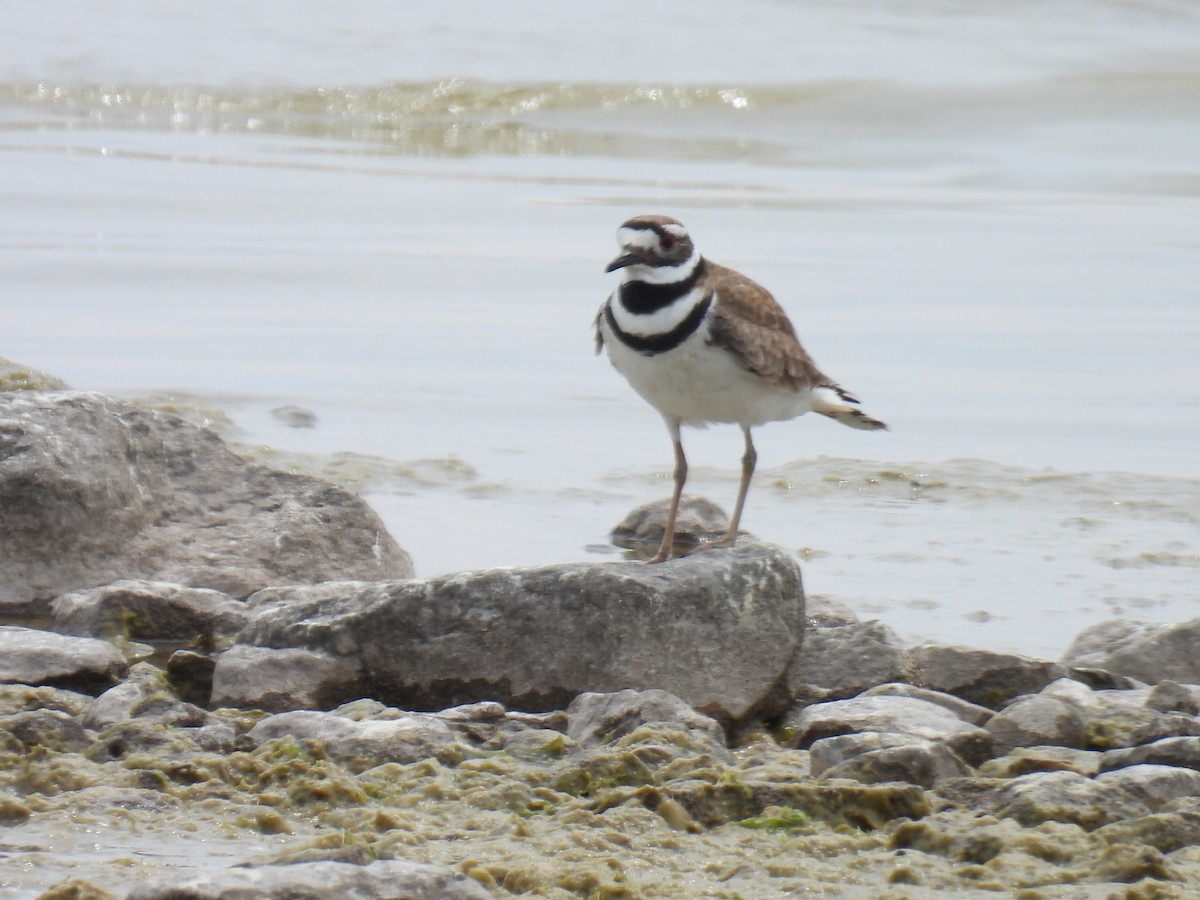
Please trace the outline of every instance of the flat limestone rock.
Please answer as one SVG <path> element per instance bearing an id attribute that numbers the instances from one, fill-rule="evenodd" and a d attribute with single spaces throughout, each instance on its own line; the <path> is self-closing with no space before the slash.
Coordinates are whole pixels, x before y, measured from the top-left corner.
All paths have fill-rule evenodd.
<path id="1" fill-rule="evenodd" d="M 230 652 L 218 658 L 213 687 L 223 705 L 249 705 L 272 691 L 271 651 L 307 651 L 340 662 L 334 678 L 360 668 L 360 679 L 332 690 L 307 682 L 305 694 L 327 706 L 365 695 L 410 710 L 433 710 L 489 699 L 526 712 L 563 709 L 580 693 L 662 688 L 727 727 L 755 715 L 777 714 L 786 707 L 785 676 L 800 643 L 805 623 L 804 600 L 798 563 L 781 549 L 745 540 L 732 549 L 715 550 L 653 566 L 624 562 L 580 563 L 531 568 L 502 568 L 408 581 L 267 589 L 250 599 L 251 608 L 260 610 Z M 224 667 L 238 665 L 238 679 L 226 678 Z M 276 695 L 272 709 L 287 705 Z M 249 672 L 251 656 L 257 676 Z"/>
<path id="2" fill-rule="evenodd" d="M 63 687 L 97 693 L 112 686 L 128 669 L 126 659 L 116 648 L 104 641 L 90 638 L 70 637 L 17 626 L 0 626 L 0 682 Z"/>
<path id="3" fill-rule="evenodd" d="M 146 579 L 214 589 L 239 598 L 269 584 L 306 583 L 348 578 L 381 579 L 409 577 L 414 573 L 408 556 L 395 543 L 376 514 L 356 495 L 315 478 L 280 472 L 247 462 L 228 449 L 216 434 L 164 413 L 148 411 L 97 393 L 19 391 L 0 394 L 0 608 L 21 614 L 43 614 L 50 599 L 65 592 L 108 584 L 121 579 Z"/>

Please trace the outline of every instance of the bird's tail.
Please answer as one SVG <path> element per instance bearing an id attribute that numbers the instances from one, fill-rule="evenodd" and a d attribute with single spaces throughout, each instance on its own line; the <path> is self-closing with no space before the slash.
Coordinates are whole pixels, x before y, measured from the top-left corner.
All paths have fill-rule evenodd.
<path id="1" fill-rule="evenodd" d="M 830 384 L 817 387 L 812 392 L 812 410 L 850 427 L 865 430 L 873 430 L 888 429 L 885 423 L 870 416 L 857 407 L 858 399 L 844 389 L 837 385 Z"/>

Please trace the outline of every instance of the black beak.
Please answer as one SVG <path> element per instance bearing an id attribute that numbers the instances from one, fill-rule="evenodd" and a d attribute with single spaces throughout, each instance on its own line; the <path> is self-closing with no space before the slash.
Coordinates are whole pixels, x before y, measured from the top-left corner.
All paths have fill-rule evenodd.
<path id="1" fill-rule="evenodd" d="M 626 252 L 615 259 L 606 266 L 605 272 L 611 272 L 627 266 L 644 262 L 644 261 L 638 254 L 631 252 Z"/>

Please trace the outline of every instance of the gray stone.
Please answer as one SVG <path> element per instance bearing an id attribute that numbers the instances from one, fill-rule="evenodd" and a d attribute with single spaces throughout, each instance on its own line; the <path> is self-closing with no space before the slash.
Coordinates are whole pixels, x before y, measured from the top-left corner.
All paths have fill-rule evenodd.
<path id="1" fill-rule="evenodd" d="M 383 860 L 364 865 L 324 861 L 230 869 L 191 876 L 176 875 L 164 880 L 155 880 L 133 887 L 126 900 L 245 900 L 252 897 L 256 900 L 329 900 L 333 898 L 353 898 L 357 900 L 487 900 L 491 896 L 479 883 L 446 867 L 398 860 Z"/>
<path id="2" fill-rule="evenodd" d="M 953 750 L 941 743 L 930 741 L 920 741 L 868 751 L 854 756 L 824 771 L 824 778 L 847 778 L 866 783 L 902 782 L 919 786 L 924 789 L 931 789 L 950 779 L 968 776 L 972 770 Z"/>
<path id="3" fill-rule="evenodd" d="M 1081 719 L 1082 744 L 1090 748 L 1107 749 L 1134 747 L 1169 736 L 1200 735 L 1200 720 L 1193 716 L 1176 713 L 1164 714 L 1149 705 L 1154 690 L 1146 687 L 1124 690 L 1092 690 L 1086 685 L 1071 679 L 1061 679 L 1046 687 L 1039 696 L 1046 701 L 1060 701 L 1074 707 Z"/>
<path id="4" fill-rule="evenodd" d="M 1125 844 L 1130 845 L 1144 844 L 1153 847 L 1163 853 L 1171 853 L 1185 847 L 1194 847 L 1200 845 L 1200 812 L 1186 811 L 1182 812 L 1158 813 L 1127 821 L 1113 823 L 1102 827 L 1095 832 L 1096 837 L 1111 845 Z"/>
<path id="5" fill-rule="evenodd" d="M 213 675 L 210 705 L 215 708 L 225 706 L 260 709 L 271 712 L 283 712 L 288 710 L 329 708 L 351 697 L 360 696 L 368 692 L 358 656 L 337 656 L 306 649 L 274 649 L 239 644 L 217 657 Z"/>
<path id="6" fill-rule="evenodd" d="M 730 518 L 719 505 L 705 498 L 685 495 L 680 501 L 675 528 L 675 546 L 678 553 L 693 549 L 705 539 L 724 537 Z M 645 504 L 632 510 L 611 532 L 612 544 L 627 549 L 647 549 L 651 554 L 660 545 L 664 532 L 669 502 L 668 498 Z"/>
<path id="7" fill-rule="evenodd" d="M 83 726 L 97 732 L 121 720 L 133 718 L 133 707 L 163 688 L 162 674 L 154 667 L 142 661 L 132 667 L 125 680 L 104 692 L 89 703 L 83 718 Z"/>
<path id="8" fill-rule="evenodd" d="M 1052 662 L 1014 654 L 927 643 L 907 650 L 905 655 L 913 684 L 954 695 L 980 705 L 995 709 L 1016 696 L 1035 693 L 1064 674 L 1061 666 Z"/>
<path id="9" fill-rule="evenodd" d="M 248 739 L 259 745 L 284 738 L 297 742 L 312 740 L 320 744 L 328 756 L 356 773 L 389 762 L 408 763 L 429 758 L 437 758 L 447 762 L 458 762 L 463 756 L 451 726 L 433 715 L 403 715 L 397 718 L 354 720 L 330 713 L 300 710 L 282 713 L 262 719 L 248 733 Z"/>
<path id="10" fill-rule="evenodd" d="M 883 696 L 892 696 L 907 697 L 926 701 L 943 707 L 968 724 L 983 726 L 994 714 L 993 710 L 967 701 L 953 695 L 900 682 L 891 682 L 873 687 L 863 692 L 860 696 L 866 697 Z"/>
<path id="11" fill-rule="evenodd" d="M 984 726 L 993 737 L 993 751 L 1000 756 L 1016 748 L 1040 745 L 1053 745 L 1082 749 L 1084 737 L 1084 721 L 1077 708 L 1068 701 L 1040 694 L 1019 698 L 991 718 Z"/>
<path id="12" fill-rule="evenodd" d="M 861 697 L 806 706 L 798 715 L 789 714 L 784 723 L 785 728 L 794 732 L 787 745 L 805 748 L 826 737 L 863 732 L 880 732 L 911 736 L 930 741 L 943 741 L 970 765 L 978 764 L 990 754 L 991 738 L 986 730 L 965 722 L 943 706 L 914 698 L 881 696 Z"/>
<path id="13" fill-rule="evenodd" d="M 1194 716 L 1200 713 L 1200 685 L 1184 685 L 1165 679 L 1152 688 L 1145 701 L 1146 706 L 1159 712 L 1170 713 L 1176 712 Z"/>
<path id="14" fill-rule="evenodd" d="M 985 761 L 978 769 L 979 776 L 990 778 L 1011 778 L 1036 772 L 1069 771 L 1089 777 L 1096 775 L 1100 770 L 1103 755 L 1101 751 L 1081 750 L 1065 747 L 1047 746 L 1017 747 L 1001 757 Z"/>
<path id="15" fill-rule="evenodd" d="M 1063 662 L 1068 665 L 1099 667 L 1153 684 L 1166 680 L 1187 684 L 1200 684 L 1200 618 L 1177 624 L 1146 624 L 1113 619 L 1087 628 L 1078 635 L 1063 656 Z"/>
<path id="16" fill-rule="evenodd" d="M 82 716 L 94 698 L 87 694 L 45 686 L 32 686 L 24 684 L 0 684 L 0 715 L 7 715 L 17 712 L 41 709 L 58 710 L 75 717 Z"/>
<path id="17" fill-rule="evenodd" d="M 900 680 L 905 676 L 903 649 L 900 640 L 892 629 L 877 620 L 828 627 L 808 628 L 801 650 L 788 674 L 788 689 L 797 700 L 843 699 L 854 696 L 873 686 Z"/>
<path id="18" fill-rule="evenodd" d="M 530 712 L 561 709 L 580 693 L 662 688 L 728 728 L 757 715 L 781 714 L 787 703 L 784 677 L 802 637 L 805 621 L 799 567 L 788 553 L 750 540 L 732 547 L 651 566 L 628 562 L 581 563 L 531 568 L 505 568 L 394 583 L 330 585 L 263 591 L 250 600 L 258 615 L 238 638 L 242 643 L 217 659 L 213 704 L 258 705 L 278 684 L 279 670 L 265 650 L 295 649 L 343 661 L 348 673 L 361 666 L 361 681 L 333 689 L 340 672 L 309 689 L 315 705 L 330 705 L 368 695 L 399 708 L 429 711 L 487 699 Z M 256 653 L 263 654 L 253 674 L 246 661 Z M 240 667 L 236 689 L 228 671 L 233 664 Z"/>
<path id="19" fill-rule="evenodd" d="M 151 753 L 163 760 L 192 760 L 200 751 L 200 746 L 190 733 L 191 729 L 181 729 L 143 719 L 131 718 L 116 722 L 100 731 L 95 740 L 85 752 L 85 756 L 95 762 L 105 762 L 124 758 L 131 754 Z"/>
<path id="20" fill-rule="evenodd" d="M 57 752 L 77 752 L 86 748 L 91 742 L 78 719 L 62 711 L 40 709 L 22 712 L 0 717 L 0 731 L 6 731 L 23 744 L 27 750 L 37 746 Z"/>
<path id="21" fill-rule="evenodd" d="M 1111 750 L 1104 753 L 1101 766 L 1103 772 L 1135 765 L 1148 764 L 1165 765 L 1200 770 L 1200 737 L 1192 736 L 1178 736 L 1165 738 L 1140 746 Z"/>
<path id="22" fill-rule="evenodd" d="M 228 449 L 214 433 L 167 414 L 139 409 L 124 402 L 90 392 L 0 392 L 0 608 L 43 614 L 50 600 L 60 594 L 135 577 L 212 588 L 240 597 L 271 583 L 322 581 L 350 577 L 377 579 L 411 576 L 411 563 L 367 505 L 353 494 L 314 478 L 279 472 L 246 462 Z"/>
<path id="23" fill-rule="evenodd" d="M 152 640 L 187 641 L 200 638 L 210 643 L 218 635 L 234 635 L 251 617 L 244 604 L 218 591 L 162 582 L 127 580 L 97 588 L 66 593 L 52 602 L 52 620 L 55 630 L 66 634 L 147 641 Z"/>
<path id="24" fill-rule="evenodd" d="M 1151 811 L 1147 805 L 1117 784 L 1105 784 L 1074 772 L 1059 771 L 1019 776 L 1004 784 L 997 793 L 995 815 L 1010 817 L 1027 827 L 1033 827 L 1045 822 L 1059 822 L 1075 824 L 1089 831 L 1115 821 L 1146 815 Z"/>
<path id="25" fill-rule="evenodd" d="M 662 690 L 624 691 L 605 694 L 585 692 L 574 699 L 567 710 L 568 716 L 567 736 L 584 748 L 594 747 L 612 743 L 648 723 L 674 725 L 686 731 L 699 732 L 712 743 L 721 756 L 725 754 L 725 735 L 720 725 L 712 718 L 698 713 L 676 696 Z"/>
<path id="26" fill-rule="evenodd" d="M 1195 797 L 1200 795 L 1200 771 L 1168 765 L 1140 764 L 1098 774 L 1096 781 L 1102 784 L 1116 785 L 1128 794 L 1138 797 L 1154 812 L 1161 811 L 1170 802 L 1183 797 Z"/>
<path id="27" fill-rule="evenodd" d="M 70 637 L 17 626 L 0 626 L 0 682 L 55 686 L 94 692 L 106 689 L 126 673 L 127 665 L 124 656 L 107 642 L 90 638 Z"/>

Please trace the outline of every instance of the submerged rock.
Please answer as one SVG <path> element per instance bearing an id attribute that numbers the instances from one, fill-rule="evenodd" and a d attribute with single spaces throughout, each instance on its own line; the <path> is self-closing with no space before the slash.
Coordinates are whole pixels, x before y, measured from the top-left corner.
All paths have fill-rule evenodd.
<path id="1" fill-rule="evenodd" d="M 254 705 L 278 690 L 287 653 L 309 653 L 315 674 L 292 701 L 326 706 L 365 695 L 406 709 L 431 710 L 482 700 L 495 700 L 509 707 L 537 711 L 565 708 L 579 693 L 659 688 L 674 693 L 694 708 L 729 727 L 756 715 L 779 714 L 786 706 L 785 676 L 803 636 L 805 617 L 799 567 L 789 553 L 746 540 L 730 550 L 716 550 L 650 567 L 637 563 L 586 563 L 489 570 L 401 582 L 267 589 L 250 599 L 258 613 L 232 650 L 218 658 L 214 681 L 214 698 L 227 705 Z M 281 708 L 289 698 L 275 695 L 271 706 Z"/>
<path id="2" fill-rule="evenodd" d="M 313 582 L 352 577 L 377 579 L 410 577 L 412 564 L 368 505 L 351 493 L 314 478 L 275 471 L 241 460 L 213 433 L 166 414 L 144 410 L 94 392 L 0 392 L 0 607 L 26 614 L 43 612 L 53 596 L 135 577 L 210 588 L 241 597 L 274 582 Z"/>

